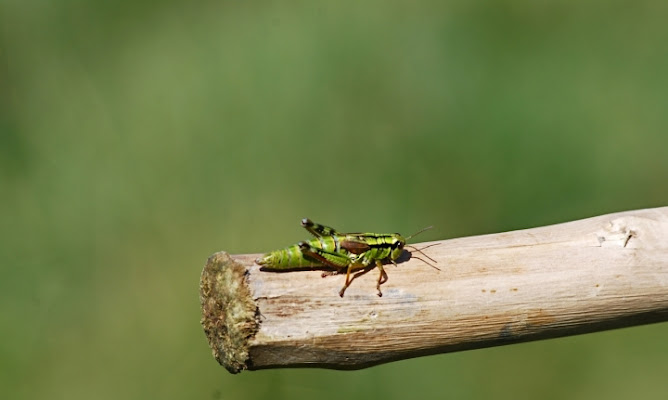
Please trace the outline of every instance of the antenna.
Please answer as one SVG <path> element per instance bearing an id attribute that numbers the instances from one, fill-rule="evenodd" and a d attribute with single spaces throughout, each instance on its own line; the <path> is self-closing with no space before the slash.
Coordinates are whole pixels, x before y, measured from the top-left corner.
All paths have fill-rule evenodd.
<path id="1" fill-rule="evenodd" d="M 437 243 L 425 247 L 421 249 L 419 249 L 413 246 L 406 246 L 404 247 L 409 247 L 416 251 L 420 253 L 430 260 L 435 263 L 437 263 L 437 261 L 432 258 L 422 251 L 422 250 L 436 245 L 439 243 Z M 439 271 L 441 271 L 441 269 L 421 258 L 416 256 L 410 256 L 413 257 L 419 260 L 420 260 L 426 264 Z"/>
<path id="2" fill-rule="evenodd" d="M 439 243 L 435 243 L 424 247 L 421 250 L 413 246 L 404 246 L 409 247 L 423 255 L 434 263 L 438 262 L 432 258 L 422 251 L 427 248 L 437 245 Z M 428 226 L 407 237 L 405 240 L 408 241 L 408 240 L 425 231 L 433 228 L 433 226 Z M 441 271 L 439 268 L 423 259 L 415 256 L 415 258 L 434 268 L 439 271 Z"/>
<path id="3" fill-rule="evenodd" d="M 425 231 L 433 228 L 433 226 L 428 226 L 405 238 L 406 242 L 407 241 L 415 236 L 416 236 L 421 233 Z"/>

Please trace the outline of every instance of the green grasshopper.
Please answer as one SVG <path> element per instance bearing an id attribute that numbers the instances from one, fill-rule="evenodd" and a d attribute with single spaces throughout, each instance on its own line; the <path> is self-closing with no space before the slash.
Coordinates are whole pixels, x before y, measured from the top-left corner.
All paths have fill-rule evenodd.
<path id="1" fill-rule="evenodd" d="M 257 264 L 261 265 L 263 270 L 288 270 L 292 269 L 326 267 L 334 268 L 337 272 L 322 273 L 323 277 L 336 273 L 342 273 L 346 270 L 346 282 L 338 294 L 343 298 L 345 290 L 351 285 L 351 272 L 372 268 L 374 263 L 380 272 L 377 284 L 378 296 L 383 296 L 379 286 L 387 281 L 388 277 L 383 267 L 383 262 L 388 261 L 396 265 L 396 261 L 403 253 L 407 240 L 432 227 L 427 227 L 406 238 L 397 233 L 391 234 L 365 233 L 339 233 L 332 228 L 315 223 L 305 217 L 300 224 L 316 238 L 306 241 L 302 241 L 295 245 L 279 250 L 273 251 L 256 260 Z M 436 269 L 440 269 L 420 258 L 415 257 Z M 428 258 L 435 263 L 436 261 L 423 253 Z"/>

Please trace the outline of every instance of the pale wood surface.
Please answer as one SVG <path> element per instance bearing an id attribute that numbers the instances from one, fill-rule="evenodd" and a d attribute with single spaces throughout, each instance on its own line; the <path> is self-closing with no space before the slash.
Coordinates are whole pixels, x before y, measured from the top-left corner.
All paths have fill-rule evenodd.
<path id="1" fill-rule="evenodd" d="M 238 308 L 234 294 L 228 294 L 205 314 L 203 322 L 216 356 L 231 372 L 247 369 L 296 366 L 314 366 L 342 369 L 353 369 L 404 358 L 547 338 L 668 320 L 668 207 L 611 214 L 557 225 L 503 233 L 416 244 L 420 248 L 431 245 L 425 252 L 437 261 L 440 272 L 413 258 L 396 266 L 385 266 L 389 279 L 382 287 L 383 297 L 376 296 L 375 282 L 379 273 L 375 269 L 357 278 L 347 290 L 344 299 L 337 296 L 345 278 L 340 274 L 321 279 L 321 271 L 264 272 L 253 262 L 259 255 L 238 255 L 223 264 L 224 252 L 213 256 L 205 268 L 214 277 L 233 266 L 246 275 L 231 286 L 241 285 L 249 289 L 245 321 L 228 322 L 225 313 Z M 245 327 L 244 340 L 231 346 L 220 344 L 226 335 L 234 334 L 238 326 Z M 220 289 L 207 284 L 201 296 L 203 304 L 213 301 Z M 225 360 L 224 353 L 240 351 L 240 361 L 231 368 Z"/>

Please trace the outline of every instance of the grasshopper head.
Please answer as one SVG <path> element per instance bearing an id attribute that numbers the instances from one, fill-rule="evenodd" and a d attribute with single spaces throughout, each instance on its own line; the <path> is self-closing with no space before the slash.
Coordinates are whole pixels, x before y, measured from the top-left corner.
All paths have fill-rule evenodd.
<path id="1" fill-rule="evenodd" d="M 418 234 L 432 228 L 432 226 L 429 226 L 405 238 L 398 233 L 389 235 L 391 238 L 390 243 L 391 247 L 390 258 L 393 262 L 401 256 L 404 250 L 407 241 Z M 424 253 L 420 249 L 414 248 L 414 250 L 421 253 L 426 257 L 434 262 L 437 262 Z M 441 270 L 439 268 L 421 259 L 422 258 L 414 257 L 421 260 L 437 270 Z"/>
<path id="2" fill-rule="evenodd" d="M 404 237 L 397 233 L 391 235 L 391 246 L 390 259 L 394 261 L 398 259 L 402 255 L 406 241 Z"/>

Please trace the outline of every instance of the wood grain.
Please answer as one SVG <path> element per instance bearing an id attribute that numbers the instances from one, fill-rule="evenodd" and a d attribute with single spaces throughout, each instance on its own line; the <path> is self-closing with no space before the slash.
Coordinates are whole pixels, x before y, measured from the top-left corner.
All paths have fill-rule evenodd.
<path id="1" fill-rule="evenodd" d="M 337 294 L 346 277 L 339 275 L 322 278 L 321 271 L 264 272 L 253 262 L 260 254 L 228 256 L 225 252 L 213 254 L 202 272 L 200 299 L 203 307 L 203 325 L 216 359 L 231 372 L 264 368 L 310 366 L 340 369 L 356 369 L 390 361 L 432 354 L 535 340 L 668 320 L 668 206 L 606 215 L 557 225 L 503 233 L 415 244 L 438 262 L 440 272 L 414 258 L 385 267 L 390 279 L 382 285 L 383 297 L 376 296 L 375 284 L 378 272 L 374 269 L 356 278 L 342 299 Z"/>

